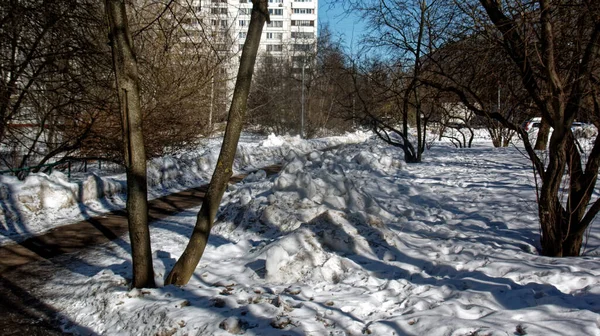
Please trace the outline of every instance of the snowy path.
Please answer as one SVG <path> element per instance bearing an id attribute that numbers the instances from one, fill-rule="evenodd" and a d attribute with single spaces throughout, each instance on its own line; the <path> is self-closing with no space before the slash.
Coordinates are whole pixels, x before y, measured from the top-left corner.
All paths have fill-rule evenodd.
<path id="1" fill-rule="evenodd" d="M 59 226 L 45 233 L 31 237 L 17 243 L 0 246 L 0 275 L 4 272 L 34 261 L 49 260 L 59 255 L 76 252 L 97 245 L 120 238 L 128 232 L 127 212 L 123 210 L 117 210 L 106 213 L 99 214 L 83 221 L 66 225 Z M 191 208 L 201 205 L 209 185 L 204 185 L 199 187 L 189 189 L 154 199 L 148 202 L 148 211 L 150 226 L 160 220 Z M 275 174 L 282 168 L 279 164 L 262 168 L 267 177 Z M 247 174 L 242 175 L 236 175 L 230 178 L 230 183 L 236 183 L 242 180 Z"/>
<path id="2" fill-rule="evenodd" d="M 231 188 L 226 195 L 207 250 L 189 285 L 179 288 L 171 286 L 141 291 L 127 289 L 130 265 L 126 238 L 81 254 L 56 259 L 55 263 L 63 269 L 50 277 L 43 289 L 47 299 L 77 324 L 67 324 L 67 330 L 78 331 L 79 325 L 101 334 L 171 334 L 228 335 L 239 332 L 251 335 L 513 335 L 521 331 L 531 335 L 600 335 L 600 259 L 594 254 L 600 242 L 594 230 L 588 238 L 587 256 L 575 259 L 544 258 L 536 254 L 537 234 L 533 181 L 527 161 L 515 148 L 499 149 L 484 147 L 461 150 L 445 147 L 434 148 L 423 164 L 401 167 L 398 150 L 372 141 L 362 145 L 348 146 L 329 153 L 313 152 L 307 158 L 290 156 L 280 175 L 268 178 L 257 172 Z M 156 274 L 159 284 L 184 249 L 198 209 L 191 209 L 158 222 L 152 230 Z"/>

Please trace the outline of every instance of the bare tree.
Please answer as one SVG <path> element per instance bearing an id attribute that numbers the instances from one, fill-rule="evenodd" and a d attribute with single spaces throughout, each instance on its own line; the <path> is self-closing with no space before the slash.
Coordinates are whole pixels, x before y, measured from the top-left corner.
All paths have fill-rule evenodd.
<path id="1" fill-rule="evenodd" d="M 268 11 L 268 0 L 252 0 L 253 6 L 246 40 L 243 47 L 241 59 L 223 142 L 215 171 L 211 179 L 204 201 L 202 205 L 190 240 L 184 252 L 166 278 L 165 284 L 185 285 L 190 279 L 204 252 L 216 214 L 224 192 L 231 176 L 233 163 L 247 107 L 247 100 L 249 95 L 255 63 L 263 27 L 266 22 L 270 22 Z"/>
<path id="2" fill-rule="evenodd" d="M 596 183 L 600 161 L 600 139 L 596 138 L 592 151 L 584 163 L 570 125 L 583 109 L 587 98 L 596 99 L 593 90 L 593 68 L 597 66 L 600 52 L 600 4 L 593 1 L 552 1 L 540 0 L 535 7 L 519 1 L 503 8 L 498 2 L 490 0 L 480 0 L 481 5 L 492 24 L 502 36 L 506 53 L 518 68 L 523 86 L 546 122 L 553 128 L 548 150 L 546 165 L 530 145 L 524 131 L 519 129 L 524 139 L 526 149 L 541 180 L 538 192 L 538 199 L 542 252 L 546 256 L 576 256 L 580 254 L 584 232 L 600 209 L 600 199 L 590 203 Z M 527 44 L 528 38 L 524 37 L 522 24 L 535 33 L 537 43 Z M 566 185 L 567 200 L 561 200 L 563 181 Z M 530 56 L 531 51 L 536 51 L 540 58 Z M 568 174 L 566 180 L 564 174 L 566 168 Z M 505 118 L 498 119 L 508 124 Z"/>
<path id="3" fill-rule="evenodd" d="M 491 0 L 479 0 L 480 7 L 456 2 L 472 20 L 462 19 L 480 31 L 481 35 L 502 40 L 502 52 L 514 67 L 531 108 L 535 108 L 553 129 L 549 144 L 545 163 L 532 146 L 525 131 L 500 113 L 482 109 L 472 85 L 463 86 L 448 82 L 441 85 L 432 81 L 427 83 L 454 93 L 478 115 L 493 117 L 505 126 L 519 133 L 538 176 L 538 210 L 541 229 L 541 253 L 548 256 L 578 256 L 581 252 L 584 233 L 600 210 L 600 199 L 592 200 L 600 165 L 600 140 L 597 136 L 590 154 L 581 152 L 571 129 L 571 124 L 576 117 L 582 114 L 590 115 L 589 111 L 594 111 L 591 118 L 596 126 L 600 126 L 600 109 L 597 105 L 596 82 L 600 50 L 600 3 L 591 0 L 571 1 L 514 1 L 504 4 Z"/>
<path id="4" fill-rule="evenodd" d="M 398 135 L 406 143 L 402 145 L 406 162 L 420 162 L 424 148 L 424 140 L 426 136 L 423 132 L 423 102 L 419 92 L 425 56 L 433 51 L 447 28 L 445 22 L 448 13 L 443 10 L 443 0 L 392 0 L 354 1 L 350 0 L 351 8 L 360 12 L 369 20 L 371 28 L 370 34 L 365 40 L 372 46 L 389 50 L 397 65 L 401 66 L 401 71 L 397 71 L 397 76 L 402 75 L 404 84 L 400 86 L 396 86 L 396 90 L 401 89 L 399 111 L 402 116 L 402 128 L 393 130 L 389 126 L 381 129 L 387 129 L 386 133 L 400 131 Z M 410 116 L 412 112 L 416 134 L 415 145 L 410 143 L 408 133 Z M 379 121 L 374 124 L 383 125 Z"/>
<path id="5" fill-rule="evenodd" d="M 260 55 L 261 61 L 257 68 L 253 77 L 253 84 L 248 103 L 248 123 L 254 127 L 266 132 L 272 132 L 276 134 L 296 133 L 300 134 L 300 110 L 301 84 L 297 81 L 292 73 L 292 64 L 288 56 L 273 55 L 268 53 Z"/>
<path id="6" fill-rule="evenodd" d="M 8 168 L 16 168 L 44 163 L 56 156 L 67 156 L 78 150 L 93 136 L 92 125 L 101 118 L 101 106 L 106 105 L 110 70 L 110 61 L 103 52 L 101 27 L 105 24 L 101 14 L 101 6 L 93 2 L 84 0 L 59 0 L 49 3 L 39 0 L 3 1 L 0 6 L 0 141 L 3 145 L 2 165 Z M 12 153 L 7 153 L 6 148 L 12 148 Z"/>
<path id="7" fill-rule="evenodd" d="M 301 134 L 301 111 L 304 110 L 304 118 L 305 122 L 304 133 L 306 137 L 311 137 L 345 131 L 351 127 L 351 123 L 345 120 L 340 102 L 335 100 L 338 89 L 337 82 L 345 72 L 345 57 L 338 43 L 332 39 L 327 27 L 323 28 L 317 41 L 318 46 L 310 51 L 304 50 L 294 50 L 294 45 L 311 45 L 312 39 L 295 38 L 289 46 L 284 44 L 284 52 L 275 54 L 268 52 L 258 56 L 262 59 L 255 72 L 252 89 L 249 100 L 248 124 L 257 130 L 279 134 L 292 133 Z"/>
<path id="8" fill-rule="evenodd" d="M 334 39 L 327 25 L 319 28 L 319 37 L 317 43 L 316 65 L 314 73 L 313 85 L 312 106 L 316 113 L 311 113 L 312 119 L 309 123 L 315 131 L 324 130 L 335 133 L 344 132 L 356 127 L 355 116 L 356 118 L 356 99 L 352 96 L 352 92 L 346 88 L 349 79 L 348 72 L 348 60 L 344 52 L 340 41 Z M 313 130 L 309 129 L 309 133 Z"/>
<path id="9" fill-rule="evenodd" d="M 140 103 L 139 79 L 136 56 L 134 51 L 132 38 L 127 19 L 125 1 L 121 0 L 106 0 L 106 10 L 108 22 L 110 42 L 112 49 L 118 96 L 122 119 L 124 150 L 124 159 L 127 171 L 127 208 L 132 255 L 133 273 L 132 285 L 134 288 L 155 287 L 148 220 L 146 157 L 142 127 L 142 114 Z"/>

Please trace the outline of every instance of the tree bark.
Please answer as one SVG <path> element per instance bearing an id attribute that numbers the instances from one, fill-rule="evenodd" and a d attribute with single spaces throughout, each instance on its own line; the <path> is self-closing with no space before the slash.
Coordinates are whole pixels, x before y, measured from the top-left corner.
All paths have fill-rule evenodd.
<path id="1" fill-rule="evenodd" d="M 208 188 L 205 198 L 198 215 L 196 224 L 189 242 L 185 250 L 168 275 L 165 281 L 165 285 L 173 284 L 181 286 L 187 284 L 199 262 L 206 247 L 211 229 L 220 203 L 228 182 L 232 174 L 232 168 L 239 138 L 243 125 L 243 121 L 247 108 L 247 101 L 251 84 L 257 53 L 264 24 L 270 21 L 267 6 L 267 0 L 252 0 L 253 6 L 247 37 L 243 47 L 239 70 L 237 77 L 223 142 L 217 165 Z"/>
<path id="2" fill-rule="evenodd" d="M 116 83 L 122 120 L 124 151 L 124 158 L 127 174 L 127 207 L 129 231 L 131 243 L 133 271 L 132 288 L 155 287 L 148 222 L 146 158 L 142 128 L 142 116 L 140 104 L 139 79 L 136 56 L 133 47 L 132 37 L 129 30 L 124 0 L 106 0 L 105 4 L 109 29 L 109 35 L 116 78 Z"/>
<path id="3" fill-rule="evenodd" d="M 570 235 L 564 240 L 563 245 L 563 251 L 562 256 L 564 257 L 575 256 L 580 256 L 581 249 L 583 240 L 583 235 L 581 234 L 576 234 L 574 235 Z"/>
<path id="4" fill-rule="evenodd" d="M 536 141 L 534 148 L 536 150 L 546 150 L 548 146 L 549 135 L 550 129 L 550 125 L 542 119 L 542 121 L 540 124 Z"/>

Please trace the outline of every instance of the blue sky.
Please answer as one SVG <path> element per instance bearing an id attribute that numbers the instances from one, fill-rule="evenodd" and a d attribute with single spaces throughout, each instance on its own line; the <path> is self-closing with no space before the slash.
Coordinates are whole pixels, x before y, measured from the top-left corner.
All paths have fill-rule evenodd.
<path id="1" fill-rule="evenodd" d="M 365 27 L 360 17 L 354 14 L 345 14 L 344 10 L 340 4 L 336 4 L 335 8 L 330 8 L 330 4 L 335 0 L 319 0 L 319 24 L 328 23 L 330 28 L 335 35 L 343 38 L 345 44 L 348 48 L 351 43 L 356 46 L 360 38 L 364 31 Z"/>

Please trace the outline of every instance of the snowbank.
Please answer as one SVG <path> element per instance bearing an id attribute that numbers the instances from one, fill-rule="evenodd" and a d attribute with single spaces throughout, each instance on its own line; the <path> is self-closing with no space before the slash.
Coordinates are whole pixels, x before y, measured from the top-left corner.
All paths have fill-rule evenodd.
<path id="1" fill-rule="evenodd" d="M 105 176 L 90 173 L 77 180 L 70 181 L 64 174 L 56 171 L 49 175 L 43 173 L 33 174 L 22 181 L 10 176 L 0 176 L 0 244 L 18 241 L 60 225 L 79 220 L 111 210 L 124 207 L 126 186 L 125 175 Z M 150 198 L 155 198 L 165 194 L 201 185 L 208 182 L 214 170 L 220 149 L 221 139 L 209 139 L 198 151 L 178 153 L 150 160 L 147 167 Z M 269 135 L 266 139 L 248 135 L 242 136 L 234 164 L 234 174 L 242 173 L 280 162 L 292 150 L 299 155 L 342 144 L 364 141 L 371 135 L 361 131 L 343 136 L 306 140 L 297 137 Z"/>

